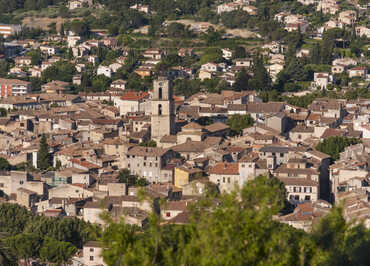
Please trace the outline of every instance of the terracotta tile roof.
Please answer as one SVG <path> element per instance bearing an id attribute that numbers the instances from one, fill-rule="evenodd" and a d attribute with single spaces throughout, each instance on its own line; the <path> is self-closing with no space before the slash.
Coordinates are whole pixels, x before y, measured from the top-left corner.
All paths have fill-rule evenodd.
<path id="1" fill-rule="evenodd" d="M 14 79 L 8 79 L 0 78 L 0 84 L 9 85 L 28 85 L 32 83 L 28 82 L 22 80 Z"/>
<path id="2" fill-rule="evenodd" d="M 193 122 L 191 122 L 186 125 L 181 128 L 185 129 L 203 129 L 203 127 L 197 123 Z"/>
<path id="3" fill-rule="evenodd" d="M 144 156 L 149 156 L 147 157 L 156 156 L 161 156 L 165 154 L 168 150 L 169 149 L 165 149 L 156 147 L 147 147 L 139 146 L 135 146 L 128 150 L 127 155 Z"/>
<path id="4" fill-rule="evenodd" d="M 313 133 L 314 131 L 314 127 L 299 126 L 299 125 L 297 126 L 290 131 L 293 132 L 299 132 L 304 133 L 302 132 L 309 133 Z"/>
<path id="5" fill-rule="evenodd" d="M 226 130 L 230 128 L 230 127 L 225 124 L 220 122 L 215 122 L 217 123 L 214 123 L 205 127 L 205 129 L 211 132 L 215 132 L 223 130 Z"/>
<path id="6" fill-rule="evenodd" d="M 284 103 L 280 102 L 271 102 L 267 103 L 248 103 L 247 106 L 247 111 L 251 113 L 277 113 L 283 110 L 284 106 Z"/>
<path id="7" fill-rule="evenodd" d="M 210 174 L 217 174 L 233 175 L 239 175 L 238 163 L 225 163 L 221 162 L 217 164 L 210 169 Z"/>
<path id="8" fill-rule="evenodd" d="M 170 201 L 164 204 L 166 205 L 163 206 L 163 210 L 168 210 L 185 211 L 187 208 L 188 202 L 186 201 Z"/>
<path id="9" fill-rule="evenodd" d="M 307 116 L 307 120 L 314 121 L 320 121 L 321 117 L 321 115 L 319 114 L 314 113 L 310 113 L 308 117 Z"/>
<path id="10" fill-rule="evenodd" d="M 140 91 L 140 92 L 131 91 L 129 92 L 128 92 L 121 97 L 122 100 L 133 101 L 140 101 L 144 99 L 149 98 L 149 93 Z"/>
<path id="11" fill-rule="evenodd" d="M 74 164 L 77 164 L 89 169 L 94 169 L 101 168 L 100 166 L 80 159 L 73 159 L 70 161 Z"/>
<path id="12" fill-rule="evenodd" d="M 277 178 L 285 184 L 285 185 L 289 185 L 306 186 L 317 186 L 319 185 L 318 182 L 309 179 L 303 178 L 293 178 L 287 177 L 289 178 L 284 178 L 279 177 Z"/>
<path id="13" fill-rule="evenodd" d="M 346 133 L 338 129 L 328 128 L 327 128 L 322 135 L 321 138 L 326 138 L 334 136 L 344 136 L 345 134 Z"/>

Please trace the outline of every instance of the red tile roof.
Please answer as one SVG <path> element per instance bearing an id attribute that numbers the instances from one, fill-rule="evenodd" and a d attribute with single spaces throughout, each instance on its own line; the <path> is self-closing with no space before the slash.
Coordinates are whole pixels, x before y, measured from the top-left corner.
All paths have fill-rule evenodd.
<path id="1" fill-rule="evenodd" d="M 139 101 L 149 97 L 149 93 L 145 92 L 139 92 L 131 91 L 129 92 L 128 92 L 120 98 L 123 100 L 132 101 Z"/>
<path id="2" fill-rule="evenodd" d="M 218 174 L 233 175 L 237 175 L 239 174 L 238 165 L 237 163 L 224 163 L 220 162 L 211 168 L 210 173 L 211 174 Z"/>

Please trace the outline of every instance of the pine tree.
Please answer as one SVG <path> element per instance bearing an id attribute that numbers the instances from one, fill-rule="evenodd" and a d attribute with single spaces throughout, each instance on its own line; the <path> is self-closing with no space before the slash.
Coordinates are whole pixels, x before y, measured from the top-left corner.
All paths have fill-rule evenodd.
<path id="1" fill-rule="evenodd" d="M 49 154 L 49 145 L 48 147 L 46 136 L 43 134 L 40 141 L 40 147 L 37 156 L 37 162 L 38 168 L 42 170 L 46 170 L 50 165 Z"/>

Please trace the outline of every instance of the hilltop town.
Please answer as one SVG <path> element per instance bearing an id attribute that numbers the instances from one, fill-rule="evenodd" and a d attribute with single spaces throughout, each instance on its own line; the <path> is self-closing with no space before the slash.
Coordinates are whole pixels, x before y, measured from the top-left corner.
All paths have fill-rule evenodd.
<path id="1" fill-rule="evenodd" d="M 110 222 L 101 215 L 106 213 L 117 223 L 121 220 L 142 232 L 150 225 L 153 212 L 159 217 L 161 226 L 190 224 L 193 205 L 209 195 L 225 195 L 240 191 L 248 184 L 262 178 L 277 180 L 284 186 L 285 208 L 272 216 L 273 221 L 308 232 L 339 205 L 344 221 L 370 228 L 370 73 L 370 17 L 369 1 L 325 0 L 269 1 L 265 0 L 205 1 L 174 1 L 141 1 L 88 0 L 50 1 L 25 0 L 12 4 L 0 1 L 0 206 L 15 204 L 25 208 L 29 214 L 53 219 L 83 221 L 103 230 Z M 78 249 L 59 261 L 47 257 L 50 262 L 78 265 L 115 265 L 102 258 L 103 244 L 92 239 L 76 245 Z M 17 258 L 27 264 L 28 258 L 40 264 L 39 255 Z M 12 233 L 0 221 L 0 232 Z"/>

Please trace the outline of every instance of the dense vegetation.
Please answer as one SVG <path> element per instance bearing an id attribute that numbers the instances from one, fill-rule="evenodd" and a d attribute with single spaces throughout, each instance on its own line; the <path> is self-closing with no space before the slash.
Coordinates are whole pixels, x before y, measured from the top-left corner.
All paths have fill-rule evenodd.
<path id="1" fill-rule="evenodd" d="M 243 131 L 243 129 L 250 127 L 254 124 L 255 121 L 254 120 L 249 114 L 245 115 L 235 114 L 233 115 L 227 119 L 226 124 L 230 127 L 232 136 L 233 135 L 241 135 Z"/>
<path id="2" fill-rule="evenodd" d="M 15 258 L 28 260 L 32 258 L 41 258 L 42 260 L 57 263 L 65 263 L 75 253 L 77 248 L 81 248 L 86 241 L 96 239 L 99 230 L 97 227 L 76 218 L 71 219 L 51 218 L 35 215 L 24 208 L 14 204 L 4 203 L 0 205 L 0 233 L 2 236 L 0 240 L 0 261 L 2 252 L 4 260 L 14 261 Z"/>
<path id="3" fill-rule="evenodd" d="M 336 136 L 332 136 L 325 139 L 316 146 L 316 149 L 331 156 L 332 159 L 335 160 L 339 159 L 339 154 L 344 151 L 345 148 L 351 145 L 353 145 L 359 143 L 359 140 L 355 138 L 342 137 Z"/>
<path id="4" fill-rule="evenodd" d="M 370 248 L 370 232 L 361 225 L 349 226 L 342 217 L 340 208 L 336 208 L 308 233 L 273 220 L 272 216 L 284 207 L 285 190 L 283 184 L 274 178 L 259 177 L 248 183 L 240 192 L 240 197 L 237 193 L 221 195 L 215 198 L 209 194 L 192 207 L 190 215 L 190 225 L 171 225 L 161 226 L 161 220 L 156 214 L 152 215 L 147 229 L 140 234 L 138 228 L 127 225 L 123 222 L 117 223 L 110 221 L 103 234 L 102 240 L 107 248 L 103 253 L 106 261 L 109 265 L 367 265 L 370 255 L 366 250 Z"/>

